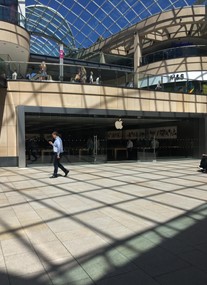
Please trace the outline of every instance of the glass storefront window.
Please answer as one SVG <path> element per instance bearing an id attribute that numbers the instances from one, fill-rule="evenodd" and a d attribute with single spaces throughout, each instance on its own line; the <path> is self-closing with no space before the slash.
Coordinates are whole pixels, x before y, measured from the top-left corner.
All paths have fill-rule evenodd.
<path id="1" fill-rule="evenodd" d="M 168 60 L 176 58 L 199 56 L 207 56 L 206 46 L 189 46 L 187 47 L 179 47 L 171 48 L 163 50 L 158 51 L 154 53 L 148 54 L 142 57 L 142 65 L 146 65 L 151 63 L 164 60 Z"/>

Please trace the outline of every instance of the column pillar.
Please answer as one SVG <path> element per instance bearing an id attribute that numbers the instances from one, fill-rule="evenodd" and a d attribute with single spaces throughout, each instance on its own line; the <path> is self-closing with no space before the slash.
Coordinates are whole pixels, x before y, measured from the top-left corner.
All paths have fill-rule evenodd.
<path id="1" fill-rule="evenodd" d="M 59 47 L 59 80 L 62 81 L 64 80 L 64 68 L 63 64 L 64 54 L 64 49 L 63 44 L 60 44 Z"/>
<path id="2" fill-rule="evenodd" d="M 25 149 L 26 145 L 25 140 L 25 113 L 24 106 L 18 106 L 17 109 L 17 149 L 18 161 L 18 165 L 21 169 L 22 168 L 26 167 L 26 156 Z"/>
<path id="3" fill-rule="evenodd" d="M 135 33 L 134 36 L 134 87 L 137 88 L 139 84 L 138 85 L 139 77 L 138 70 L 140 66 L 141 56 L 142 58 L 140 43 L 140 39 L 138 33 Z"/>

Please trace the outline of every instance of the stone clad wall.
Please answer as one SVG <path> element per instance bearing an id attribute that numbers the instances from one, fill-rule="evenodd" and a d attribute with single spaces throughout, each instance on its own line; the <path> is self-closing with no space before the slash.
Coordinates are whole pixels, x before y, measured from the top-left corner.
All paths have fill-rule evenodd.
<path id="1" fill-rule="evenodd" d="M 158 112 L 175 112 L 206 113 L 207 96 L 203 95 L 199 95 L 179 93 L 173 93 L 132 89 L 100 86 L 94 85 L 85 85 L 60 83 L 25 81 L 9 81 L 6 102 L 10 107 L 11 113 L 17 105 L 32 106 L 41 106 L 67 108 L 87 108 L 128 110 Z"/>
<path id="2" fill-rule="evenodd" d="M 30 34 L 24 28 L 7 22 L 1 21 L 0 22 L 0 43 L 2 40 L 1 49 L 1 57 L 4 56 L 4 60 L 9 61 L 7 60 L 18 61 L 28 61 L 30 52 Z"/>

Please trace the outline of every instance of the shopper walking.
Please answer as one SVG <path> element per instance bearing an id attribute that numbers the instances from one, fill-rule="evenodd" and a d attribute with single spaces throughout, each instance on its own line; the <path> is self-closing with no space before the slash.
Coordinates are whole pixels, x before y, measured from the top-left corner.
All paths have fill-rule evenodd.
<path id="1" fill-rule="evenodd" d="M 67 176 L 69 172 L 60 162 L 61 157 L 63 153 L 63 145 L 62 140 L 58 134 L 58 133 L 54 131 L 52 134 L 53 140 L 55 141 L 49 141 L 49 144 L 53 146 L 54 160 L 54 170 L 53 175 L 49 178 L 57 178 L 58 168 L 59 168 L 65 173 L 64 177 L 66 177 Z"/>

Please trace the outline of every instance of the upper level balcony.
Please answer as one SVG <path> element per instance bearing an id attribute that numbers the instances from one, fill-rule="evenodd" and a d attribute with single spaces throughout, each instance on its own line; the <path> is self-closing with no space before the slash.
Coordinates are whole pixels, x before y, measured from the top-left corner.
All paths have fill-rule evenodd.
<path id="1" fill-rule="evenodd" d="M 103 64 L 92 63 L 79 60 L 78 63 L 73 62 L 64 64 L 58 64 L 58 58 L 56 58 L 56 63 L 48 62 L 36 62 L 0 61 L 0 76 L 6 80 L 14 80 L 28 82 L 32 82 L 35 89 L 35 83 L 43 83 L 48 86 L 49 83 L 64 84 L 71 84 L 83 86 L 91 86 L 95 85 L 113 87 L 136 89 L 138 88 L 163 92 L 168 92 L 196 94 L 207 95 L 207 72 L 201 68 L 201 61 L 198 65 L 198 58 L 193 58 L 184 65 L 178 62 L 173 61 L 175 67 L 170 69 L 172 62 L 167 73 L 164 68 L 164 71 L 159 73 L 157 64 L 154 68 L 146 70 L 141 70 L 145 67 L 141 67 L 139 73 L 135 73 L 131 68 L 123 66 L 118 66 Z M 203 56 L 203 67 L 206 62 L 205 58 Z M 159 83 L 161 88 L 156 88 Z M 177 68 L 178 64 L 180 69 L 178 70 Z M 69 58 L 66 62 L 70 62 Z M 181 69 L 182 65 L 185 69 Z"/>

